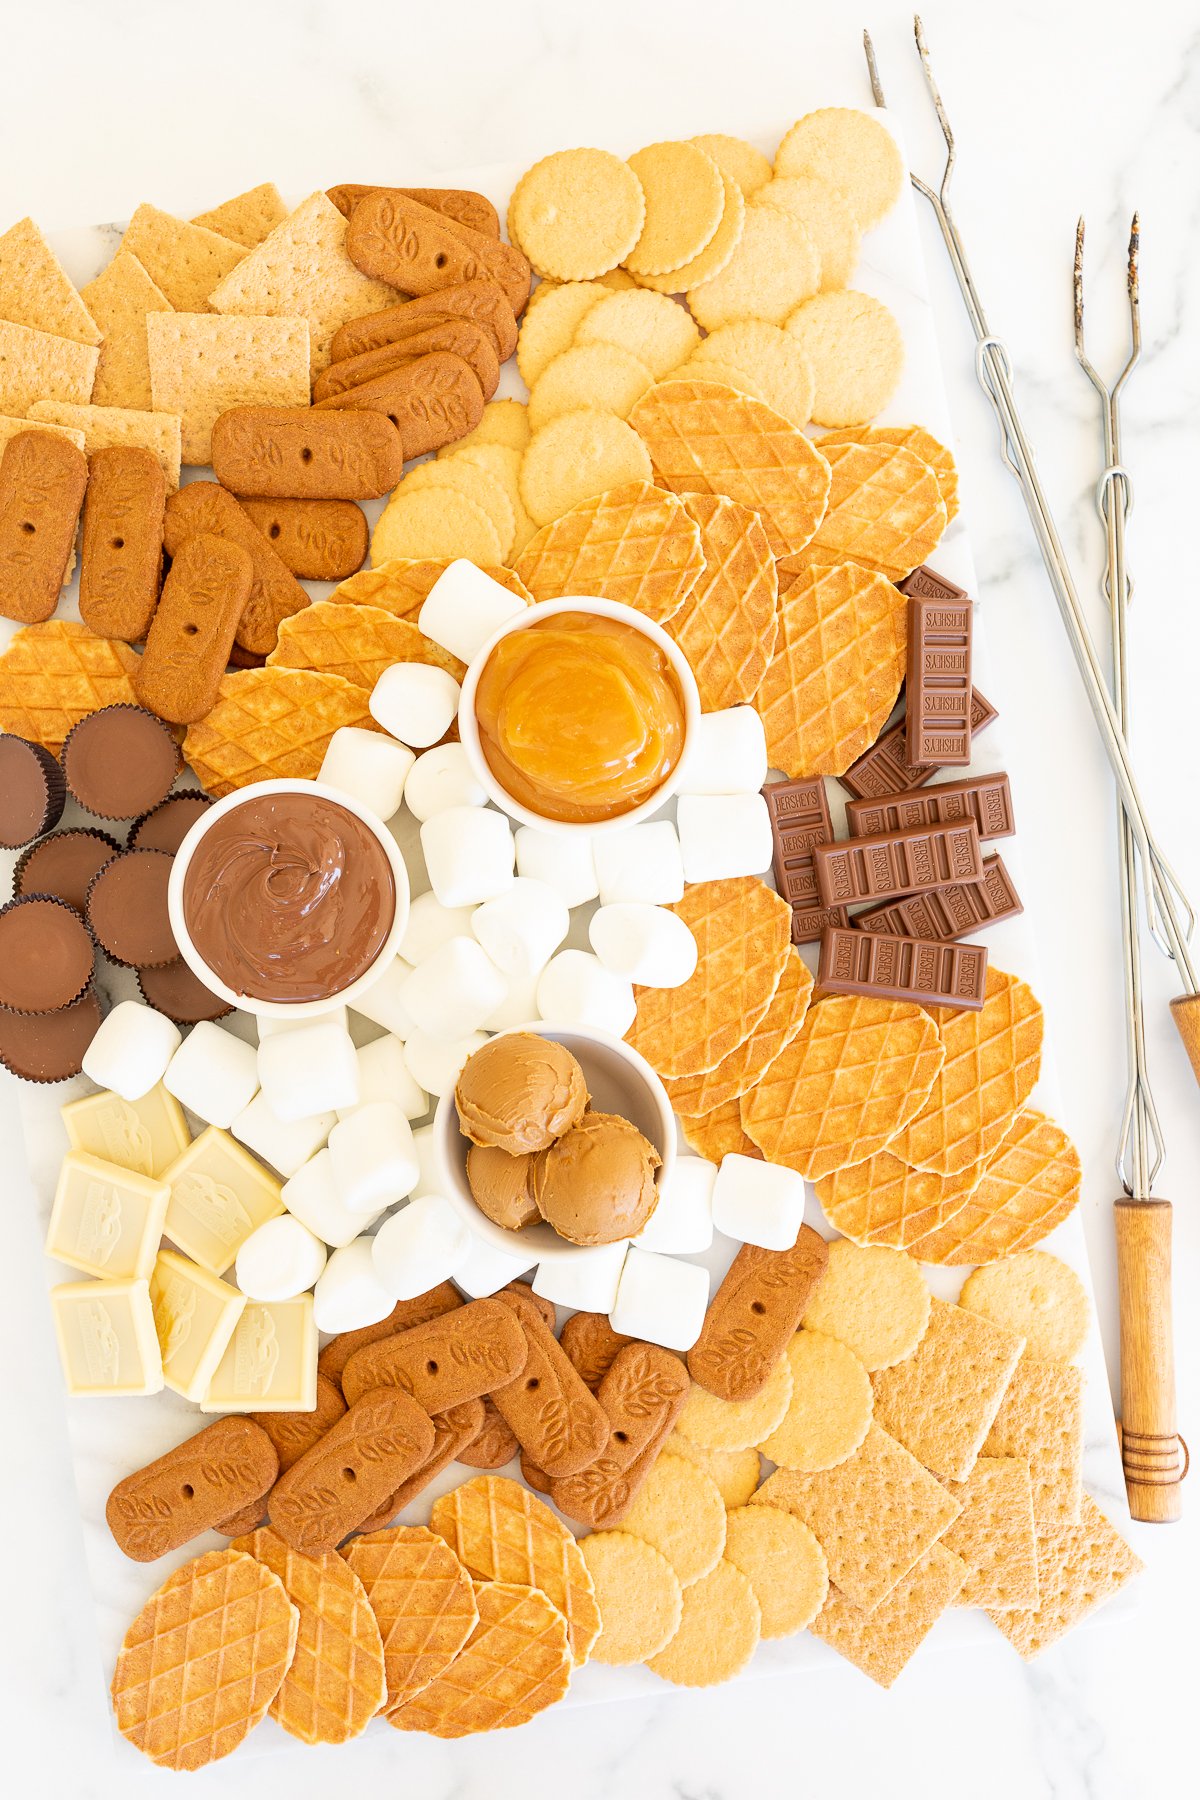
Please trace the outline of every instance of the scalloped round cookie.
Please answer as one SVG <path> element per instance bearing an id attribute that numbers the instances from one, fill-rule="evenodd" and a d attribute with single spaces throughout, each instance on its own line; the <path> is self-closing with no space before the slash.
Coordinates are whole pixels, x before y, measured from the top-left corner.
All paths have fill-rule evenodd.
<path id="1" fill-rule="evenodd" d="M 677 1685 L 705 1687 L 731 1680 L 748 1664 L 761 1637 L 761 1613 L 751 1580 L 729 1561 L 721 1559 L 709 1574 L 684 1591 L 680 1627 L 665 1649 L 646 1663 L 660 1678 Z"/>
<path id="2" fill-rule="evenodd" d="M 645 196 L 645 219 L 638 241 L 623 260 L 630 272 L 655 275 L 678 269 L 698 255 L 716 234 L 724 208 L 724 177 L 711 156 L 691 142 L 663 141 L 642 148 L 629 159 L 629 166 L 640 183 Z"/>
<path id="3" fill-rule="evenodd" d="M 500 561 L 507 563 L 512 553 L 516 524 L 513 506 L 501 482 L 484 467 L 467 458 L 457 459 L 452 458 L 419 464 L 406 475 L 396 491 L 410 492 L 424 488 L 447 488 L 462 493 L 484 511 L 496 529 L 501 549 Z"/>
<path id="4" fill-rule="evenodd" d="M 677 1433 L 704 1448 L 729 1451 L 757 1446 L 774 1431 L 786 1414 L 792 1398 L 792 1374 L 788 1358 L 784 1354 L 773 1366 L 763 1387 L 748 1400 L 730 1401 L 709 1392 L 697 1382 L 693 1383 L 676 1424 Z"/>
<path id="5" fill-rule="evenodd" d="M 525 402 L 510 398 L 486 402 L 480 422 L 469 434 L 437 450 L 437 459 L 443 459 L 480 444 L 496 443 L 522 451 L 531 437 Z"/>
<path id="6" fill-rule="evenodd" d="M 520 324 L 516 355 L 519 374 L 531 390 L 540 375 L 553 359 L 572 346 L 579 324 L 590 307 L 606 297 L 608 291 L 598 282 L 570 282 L 535 291 L 535 297 Z"/>
<path id="7" fill-rule="evenodd" d="M 857 1450 L 865 1438 L 873 1413 L 873 1391 L 867 1370 L 853 1351 L 839 1339 L 806 1327 L 794 1335 L 786 1354 L 793 1378 L 790 1405 L 777 1427 L 759 1443 L 760 1451 L 782 1468 L 816 1473 L 837 1466 Z"/>
<path id="8" fill-rule="evenodd" d="M 816 294 L 787 316 L 785 329 L 798 340 L 812 367 L 815 385 L 812 420 L 820 426 L 851 426 L 865 423 L 885 407 L 897 387 L 904 365 L 904 344 L 899 325 L 887 305 L 872 296 L 856 290 L 840 290 Z"/>
<path id="9" fill-rule="evenodd" d="M 771 1639 L 788 1636 L 809 1626 L 824 1606 L 829 1587 L 827 1561 L 821 1545 L 809 1527 L 798 1517 L 771 1506 L 744 1506 L 728 1513 L 725 1558 L 741 1571 L 750 1582 L 761 1611 L 761 1637 Z"/>
<path id="10" fill-rule="evenodd" d="M 727 1510 L 744 1506 L 758 1487 L 762 1473 L 761 1460 L 757 1449 L 750 1447 L 738 1450 L 719 1450 L 698 1445 L 685 1438 L 676 1429 L 665 1442 L 664 1451 L 682 1456 L 703 1470 L 716 1482 Z"/>
<path id="11" fill-rule="evenodd" d="M 813 175 L 777 177 L 756 196 L 760 203 L 779 207 L 803 224 L 816 245 L 821 259 L 821 290 L 835 290 L 847 286 L 857 264 L 861 246 L 861 232 L 852 210 L 842 194 Z"/>
<path id="12" fill-rule="evenodd" d="M 607 342 L 574 344 L 548 364 L 532 388 L 529 403 L 529 422 L 534 436 L 560 414 L 593 407 L 624 419 L 654 380 L 650 370 L 629 352 Z"/>
<path id="13" fill-rule="evenodd" d="M 535 163 L 519 181 L 509 202 L 508 217 L 509 238 L 520 248 L 538 274 L 562 281 L 589 279 L 615 268 L 639 240 L 647 210 L 639 179 L 630 165 L 608 150 L 578 148 L 556 152 Z"/>
<path id="14" fill-rule="evenodd" d="M 966 1279 L 957 1304 L 1025 1337 L 1025 1356 L 1043 1362 L 1070 1362 L 1079 1356 L 1086 1341 L 1090 1320 L 1090 1307 L 1085 1287 L 1076 1272 L 1059 1258 L 1039 1249 L 1018 1253 L 976 1270 Z"/>
<path id="15" fill-rule="evenodd" d="M 648 288 L 634 288 L 630 291 L 615 293 L 590 308 L 581 321 L 575 337 L 576 347 L 597 341 L 612 344 L 638 359 L 657 381 L 687 359 L 700 343 L 699 331 L 687 310 L 675 301 Z"/>
<path id="16" fill-rule="evenodd" d="M 553 520 L 585 499 L 629 481 L 649 482 L 653 480 L 650 453 L 640 436 L 625 421 L 599 409 L 587 408 L 559 415 L 533 437 L 523 457 L 520 480 L 521 498 L 529 515 L 539 527 Z"/>
<path id="17" fill-rule="evenodd" d="M 842 1239 L 831 1242 L 826 1270 L 805 1312 L 805 1328 L 839 1339 L 871 1373 L 903 1362 L 915 1351 L 927 1328 L 932 1298 L 918 1264 L 903 1251 L 877 1246 L 860 1247 Z"/>
<path id="18" fill-rule="evenodd" d="M 810 419 L 815 387 L 812 369 L 802 348 L 788 332 L 763 320 L 748 319 L 715 328 L 695 351 L 694 364 L 699 367 L 708 362 L 745 372 L 753 385 L 754 394 L 801 430 Z"/>
<path id="19" fill-rule="evenodd" d="M 688 305 L 700 325 L 708 332 L 735 320 L 757 318 L 781 326 L 802 303 L 820 291 L 820 254 L 804 226 L 778 207 L 763 205 L 757 198 L 747 204 L 742 234 L 733 255 L 719 274 L 687 289 Z"/>
<path id="20" fill-rule="evenodd" d="M 592 1579 L 602 1622 L 601 1632 L 592 1649 L 591 1661 L 619 1667 L 644 1662 L 666 1647 L 678 1629 L 682 1613 L 683 1591 L 673 1568 L 661 1552 L 641 1538 L 622 1530 L 592 1532 L 579 1540 L 578 1547 Z"/>
<path id="21" fill-rule="evenodd" d="M 711 157 L 723 174 L 734 180 L 747 199 L 772 179 L 772 166 L 769 158 L 754 146 L 744 140 L 725 134 L 716 133 L 693 136 L 689 141 L 703 150 Z"/>
<path id="22" fill-rule="evenodd" d="M 723 175 L 723 207 L 720 222 L 711 240 L 698 255 L 682 266 L 659 275 L 636 274 L 637 285 L 667 295 L 682 293 L 714 277 L 725 268 L 738 247 L 744 227 L 746 204 L 739 186 L 730 176 Z"/>
<path id="23" fill-rule="evenodd" d="M 684 1457 L 661 1453 L 621 1522 L 621 1529 L 652 1545 L 668 1560 L 685 1589 L 708 1573 L 720 1559 L 724 1544 L 727 1512 L 714 1479 Z"/>
<path id="24" fill-rule="evenodd" d="M 377 565 L 392 559 L 421 560 L 445 558 L 470 560 L 480 564 L 503 563 L 499 533 L 489 514 L 479 504 L 456 489 L 425 486 L 394 492 L 376 526 L 372 539 L 372 563 Z"/>
<path id="25" fill-rule="evenodd" d="M 898 200 L 904 179 L 904 163 L 899 149 L 889 130 L 878 120 L 860 109 L 833 107 L 810 112 L 793 125 L 785 135 L 776 154 L 775 176 L 812 175 L 843 193 L 863 232 L 872 228 L 882 220 Z"/>

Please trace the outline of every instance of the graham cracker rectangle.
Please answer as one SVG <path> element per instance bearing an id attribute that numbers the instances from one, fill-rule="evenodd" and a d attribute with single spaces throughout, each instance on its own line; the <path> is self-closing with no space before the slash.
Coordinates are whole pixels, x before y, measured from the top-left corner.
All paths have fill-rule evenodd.
<path id="1" fill-rule="evenodd" d="M 31 418 L 15 418 L 0 414 L 0 456 L 10 440 L 21 432 L 33 429 L 51 431 L 67 437 L 82 451 L 85 449 L 84 433 L 80 430 Z"/>
<path id="2" fill-rule="evenodd" d="M 288 209 L 274 182 L 265 182 L 230 199 L 213 209 L 196 216 L 191 223 L 210 230 L 250 250 L 263 241 L 275 227 L 287 217 Z"/>
<path id="3" fill-rule="evenodd" d="M 915 1352 L 901 1363 L 873 1375 L 876 1417 L 930 1472 L 958 1482 L 967 1478 L 995 1417 L 1024 1346 L 1024 1338 L 982 1316 L 934 1298 L 927 1329 Z"/>
<path id="4" fill-rule="evenodd" d="M 80 291 L 103 334 L 92 397 L 93 404 L 148 410 L 152 405 L 145 321 L 148 313 L 173 310 L 169 301 L 146 272 L 139 260 L 129 250 L 120 250 L 105 269 Z"/>
<path id="5" fill-rule="evenodd" d="M 1009 1610 L 1034 1608 L 1038 1602 L 1038 1579 L 1031 1481 L 1028 1462 L 1021 1458 L 979 1457 L 966 1482 L 948 1484 L 964 1509 L 940 1541 L 968 1564 L 970 1572 L 958 1596 L 958 1605 Z"/>
<path id="6" fill-rule="evenodd" d="M 0 414 L 24 418 L 36 400 L 50 398 L 84 405 L 90 399 L 98 357 L 97 348 L 13 322 L 0 321 Z"/>
<path id="7" fill-rule="evenodd" d="M 24 217 L 0 236 L 0 319 L 95 347 L 101 343 L 102 332 L 33 218 Z"/>
<path id="8" fill-rule="evenodd" d="M 1043 1362 L 1024 1356 L 1019 1361 L 981 1452 L 996 1457 L 1015 1456 L 1029 1460 L 1035 1525 L 1039 1532 L 1073 1526 L 1079 1521 L 1083 1440 L 1083 1373 L 1077 1366 Z"/>
<path id="9" fill-rule="evenodd" d="M 989 1610 L 989 1616 L 1025 1660 L 1030 1660 L 1069 1631 L 1089 1613 L 1112 1597 L 1144 1565 L 1090 1496 L 1083 1495 L 1077 1523 L 1037 1534 L 1039 1601 L 1034 1610 Z"/>
<path id="10" fill-rule="evenodd" d="M 843 1593 L 831 1591 L 824 1608 L 811 1627 L 812 1632 L 884 1688 L 890 1688 L 944 1611 L 955 1602 L 970 1572 L 966 1563 L 939 1541 L 873 1610 L 866 1611 L 852 1604 Z"/>
<path id="11" fill-rule="evenodd" d="M 208 296 L 216 313 L 307 318 L 311 332 L 312 372 L 317 374 L 329 364 L 332 335 L 346 320 L 389 307 L 404 297 L 391 287 L 361 274 L 344 250 L 348 222 L 323 191 L 311 195 L 261 242 Z"/>
<path id="12" fill-rule="evenodd" d="M 179 487 L 181 455 L 181 422 L 178 414 L 91 405 L 76 406 L 56 401 L 38 401 L 31 410 L 29 417 L 46 423 L 75 428 L 83 433 L 86 454 L 105 448 L 133 445 L 148 448 L 157 457 L 169 487 L 173 490 Z"/>
<path id="13" fill-rule="evenodd" d="M 207 464 L 211 459 L 211 431 L 216 418 L 228 408 L 243 405 L 306 407 L 309 403 L 309 332 L 305 319 L 278 317 L 223 317 L 217 314 L 175 312 L 150 314 L 146 322 L 154 411 L 178 414 L 182 422 L 182 460 L 188 464 Z"/>
<path id="14" fill-rule="evenodd" d="M 185 312 L 205 311 L 212 291 L 245 256 L 244 246 L 143 202 L 135 211 L 121 241 L 121 248 L 135 255 L 174 309 Z"/>
<path id="15" fill-rule="evenodd" d="M 752 1497 L 752 1504 L 776 1505 L 793 1513 L 811 1528 L 826 1553 L 830 1580 L 851 1604 L 867 1610 L 878 1605 L 935 1543 L 961 1511 L 960 1503 L 896 1440 L 873 1421 L 858 1452 L 833 1468 L 816 1474 L 777 1470 Z"/>

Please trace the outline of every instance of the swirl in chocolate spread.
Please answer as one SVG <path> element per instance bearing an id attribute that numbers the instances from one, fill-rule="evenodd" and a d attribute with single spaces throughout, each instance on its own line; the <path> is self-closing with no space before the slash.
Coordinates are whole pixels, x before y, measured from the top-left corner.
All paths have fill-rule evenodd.
<path id="1" fill-rule="evenodd" d="M 232 991 L 246 998 L 287 1003 L 325 999 L 347 988 L 371 967 L 386 940 L 395 916 L 396 894 L 392 865 L 373 831 L 351 811 L 319 795 L 280 793 L 252 798 L 217 818 L 204 834 L 191 859 L 183 885 L 184 918 L 195 949 L 214 974 Z"/>

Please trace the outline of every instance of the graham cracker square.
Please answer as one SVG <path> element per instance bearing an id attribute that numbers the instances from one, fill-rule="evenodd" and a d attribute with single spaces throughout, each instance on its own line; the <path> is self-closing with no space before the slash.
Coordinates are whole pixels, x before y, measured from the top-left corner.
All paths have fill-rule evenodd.
<path id="1" fill-rule="evenodd" d="M 1076 1525 L 1080 1515 L 1083 1438 L 1083 1372 L 1075 1365 L 1040 1362 L 1024 1355 L 1018 1363 L 981 1452 L 990 1456 L 1027 1458 L 1030 1468 L 1035 1526 L 1039 1532 Z"/>
<path id="2" fill-rule="evenodd" d="M 876 1418 L 928 1469 L 947 1480 L 965 1481 L 986 1438 L 1023 1349 L 1024 1338 L 978 1315 L 934 1298 L 926 1332 L 914 1353 L 904 1361 L 873 1376 Z"/>
<path id="3" fill-rule="evenodd" d="M 80 291 L 104 336 L 92 394 L 93 404 L 149 410 L 152 404 L 145 318 L 149 313 L 174 309 L 132 252 L 120 249 L 103 271 Z"/>
<path id="4" fill-rule="evenodd" d="M 135 211 L 122 238 L 120 248 L 134 254 L 173 308 L 183 312 L 205 311 L 210 293 L 245 255 L 243 246 L 143 202 Z"/>
<path id="5" fill-rule="evenodd" d="M 811 1631 L 885 1689 L 891 1686 L 945 1610 L 953 1604 L 969 1574 L 967 1563 L 941 1543 L 935 1545 L 873 1610 L 867 1611 L 852 1604 L 843 1593 L 831 1591 L 824 1609 L 811 1626 Z"/>
<path id="6" fill-rule="evenodd" d="M 967 1562 L 970 1572 L 958 1596 L 959 1606 L 1005 1609 L 1030 1609 L 1038 1603 L 1037 1559 L 1029 1461 L 1014 1457 L 999 1458 L 980 1456 L 965 1482 L 949 1484 L 950 1490 L 961 1502 L 964 1509 L 940 1541 Z"/>
<path id="7" fill-rule="evenodd" d="M 249 249 L 256 247 L 287 216 L 288 210 L 274 182 L 265 182 L 226 201 L 214 209 L 196 216 L 191 223 L 206 228 Z"/>
<path id="8" fill-rule="evenodd" d="M 1037 1540 L 1039 1603 L 1033 1610 L 989 1610 L 989 1616 L 1025 1660 L 1031 1660 L 1119 1590 L 1134 1575 L 1140 1571 L 1144 1565 L 1090 1496 L 1082 1495 L 1079 1518 L 1075 1524 L 1039 1532 Z"/>
<path id="9" fill-rule="evenodd" d="M 101 343 L 102 331 L 37 225 L 27 216 L 0 235 L 0 319 L 95 347 Z"/>
<path id="10" fill-rule="evenodd" d="M 154 411 L 179 414 L 182 422 L 182 461 L 190 465 L 207 464 L 211 459 L 211 431 L 217 417 L 231 407 L 249 405 L 304 407 L 309 403 L 309 340 L 307 323 L 301 318 L 265 317 L 223 317 L 217 313 L 152 313 L 146 320 Z"/>

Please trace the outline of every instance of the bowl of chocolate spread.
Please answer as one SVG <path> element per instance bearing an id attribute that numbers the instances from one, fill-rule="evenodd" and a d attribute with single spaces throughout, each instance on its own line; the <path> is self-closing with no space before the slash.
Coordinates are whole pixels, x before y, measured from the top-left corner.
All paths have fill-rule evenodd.
<path id="1" fill-rule="evenodd" d="M 350 1002 L 395 954 L 407 923 L 410 887 L 402 852 L 382 821 L 340 790 L 314 781 L 273 780 L 241 788 L 207 810 L 188 832 L 175 857 L 167 896 L 171 923 L 184 961 L 210 989 L 240 1009 L 262 1016 L 310 1018 Z"/>

